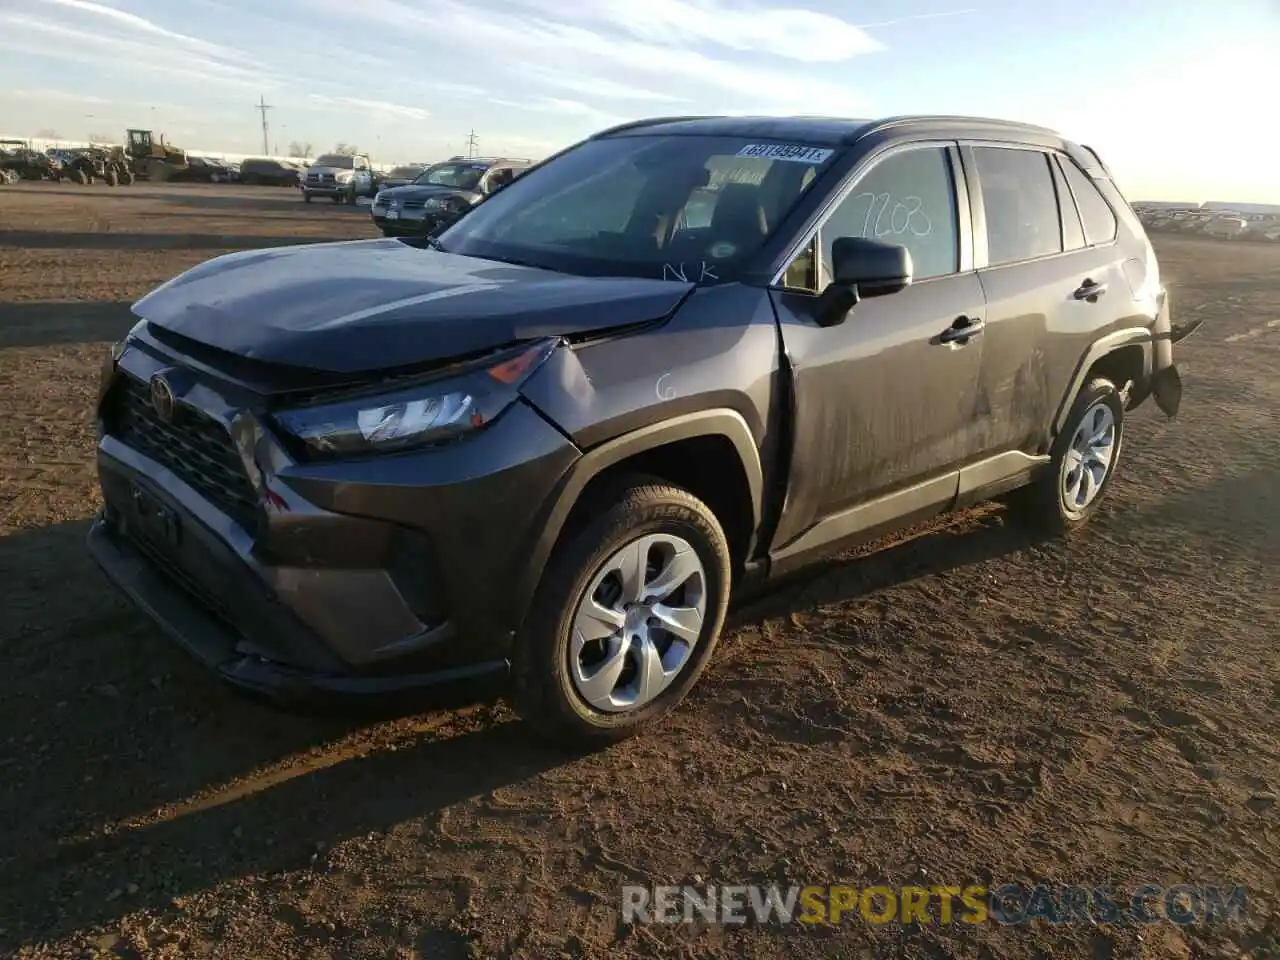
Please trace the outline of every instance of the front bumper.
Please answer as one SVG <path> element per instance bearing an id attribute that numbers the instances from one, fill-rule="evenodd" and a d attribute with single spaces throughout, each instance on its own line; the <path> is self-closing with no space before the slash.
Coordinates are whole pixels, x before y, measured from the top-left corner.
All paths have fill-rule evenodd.
<path id="1" fill-rule="evenodd" d="M 365 675 L 307 670 L 254 653 L 245 652 L 243 636 L 198 599 L 198 594 L 164 571 L 153 555 L 130 540 L 113 511 L 107 510 L 93 523 L 87 540 L 91 556 L 114 585 L 162 631 L 234 690 L 252 699 L 280 709 L 302 712 L 327 712 L 335 708 L 397 712 L 428 704 L 436 706 L 475 702 L 498 695 L 505 686 L 509 665 L 506 659 L 418 673 Z"/>
<path id="2" fill-rule="evenodd" d="M 467 699 L 505 678 L 512 635 L 525 613 L 510 586 L 518 581 L 537 530 L 533 514 L 580 455 L 572 444 L 522 401 L 517 403 L 477 435 L 439 448 L 406 454 L 324 464 L 294 462 L 272 434 L 208 380 L 195 379 L 176 391 L 185 416 L 203 416 L 202 434 L 164 436 L 160 446 L 107 424 L 114 398 L 170 364 L 135 346 L 121 356 L 113 385 L 105 391 L 97 461 L 105 510 L 88 538 L 90 551 L 110 579 L 151 619 L 233 687 L 283 706 L 308 706 L 336 700 L 378 703 Z M 231 479 L 210 444 L 220 424 L 227 430 L 225 444 L 247 460 L 252 481 L 234 501 L 219 502 L 219 489 Z M 191 473 L 192 465 L 215 464 L 213 474 Z"/>
<path id="3" fill-rule="evenodd" d="M 315 196 L 328 197 L 338 197 L 350 195 L 353 187 L 349 184 L 332 184 L 328 183 L 320 184 L 304 182 L 301 186 L 304 192 Z"/>
<path id="4" fill-rule="evenodd" d="M 395 211 L 396 217 L 387 216 L 391 212 L 386 206 L 373 206 L 371 210 L 371 217 L 376 227 L 386 233 L 413 236 L 430 234 L 449 224 L 457 216 L 446 211 L 430 210 L 419 208 L 403 209 Z"/>

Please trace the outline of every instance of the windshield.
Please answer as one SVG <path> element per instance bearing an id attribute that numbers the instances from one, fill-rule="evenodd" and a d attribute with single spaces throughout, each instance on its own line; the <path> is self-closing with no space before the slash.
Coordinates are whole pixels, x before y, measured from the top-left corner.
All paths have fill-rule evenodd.
<path id="1" fill-rule="evenodd" d="M 748 257 L 759 249 L 820 173 L 828 167 L 836 151 L 807 144 L 767 143 L 736 137 L 650 135 L 613 137 L 584 143 L 550 163 L 520 177 L 467 214 L 439 236 L 441 249 L 458 254 L 531 265 L 571 273 L 665 278 L 705 283 L 727 280 Z"/>
<path id="2" fill-rule="evenodd" d="M 413 179 L 421 173 L 423 168 L 419 166 L 400 166 L 392 169 L 388 175 L 389 178 L 400 179 Z"/>
<path id="3" fill-rule="evenodd" d="M 420 185 L 436 185 L 452 187 L 465 190 L 474 190 L 487 168 L 487 164 L 465 163 L 442 163 L 430 167 L 415 179 L 414 183 Z"/>
<path id="4" fill-rule="evenodd" d="M 329 167 L 343 169 L 353 169 L 354 163 L 354 157 L 347 155 L 323 155 L 312 162 L 312 165 L 319 167 Z"/>

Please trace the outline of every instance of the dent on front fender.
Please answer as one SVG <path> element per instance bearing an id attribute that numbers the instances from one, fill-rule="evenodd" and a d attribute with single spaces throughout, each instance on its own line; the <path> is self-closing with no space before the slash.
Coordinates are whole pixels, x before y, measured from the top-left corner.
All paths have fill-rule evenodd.
<path id="1" fill-rule="evenodd" d="M 558 350 L 522 387 L 524 398 L 582 449 L 670 419 L 713 408 L 726 408 L 743 417 L 757 447 L 765 442 L 765 426 L 773 404 L 778 355 L 775 319 L 765 291 L 733 284 L 696 290 L 665 323 L 626 335 Z"/>

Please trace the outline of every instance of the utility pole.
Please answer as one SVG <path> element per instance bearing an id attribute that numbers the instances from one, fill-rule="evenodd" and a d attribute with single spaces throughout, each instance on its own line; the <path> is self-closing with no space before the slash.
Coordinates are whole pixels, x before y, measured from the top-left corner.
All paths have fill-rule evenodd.
<path id="1" fill-rule="evenodd" d="M 265 103 L 265 98 L 260 95 L 260 103 L 254 108 L 261 112 L 262 120 L 263 154 L 269 155 L 268 136 L 268 130 L 267 111 L 274 107 Z"/>
<path id="2" fill-rule="evenodd" d="M 468 158 L 474 158 L 476 155 L 476 148 L 478 145 L 478 139 L 475 133 L 474 129 L 472 129 L 467 139 L 468 153 Z"/>

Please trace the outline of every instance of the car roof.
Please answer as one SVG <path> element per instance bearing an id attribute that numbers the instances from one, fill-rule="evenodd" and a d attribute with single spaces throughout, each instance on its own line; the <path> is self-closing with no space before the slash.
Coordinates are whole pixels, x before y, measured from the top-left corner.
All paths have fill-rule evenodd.
<path id="1" fill-rule="evenodd" d="M 440 161 L 440 163 L 449 163 L 464 162 L 476 165 L 493 165 L 498 163 L 527 164 L 531 161 L 522 158 L 502 157 L 470 157 L 458 155 L 452 157 L 445 161 Z"/>
<path id="2" fill-rule="evenodd" d="M 722 136 L 791 140 L 813 145 L 834 147 L 852 144 L 869 133 L 899 128 L 915 130 L 933 128 L 955 131 L 966 131 L 966 136 L 995 136 L 1016 134 L 1057 137 L 1056 132 L 1048 128 L 1019 122 L 977 117 L 922 115 L 906 115 L 869 119 L 810 116 L 695 116 L 650 118 L 615 126 L 596 134 L 596 138 L 645 134 Z"/>
<path id="3" fill-rule="evenodd" d="M 814 116 L 690 116 L 650 118 L 617 125 L 595 134 L 591 139 L 659 134 L 667 135 L 720 136 L 802 143 L 809 146 L 839 148 L 872 138 L 882 142 L 903 137 L 925 137 L 1019 142 L 1064 150 L 1091 176 L 1111 176 L 1105 165 L 1093 148 L 1067 140 L 1051 128 L 1018 121 L 973 116 L 916 114 L 861 119 Z"/>

